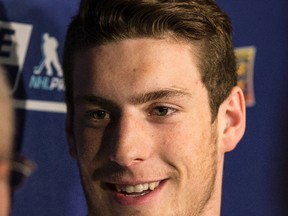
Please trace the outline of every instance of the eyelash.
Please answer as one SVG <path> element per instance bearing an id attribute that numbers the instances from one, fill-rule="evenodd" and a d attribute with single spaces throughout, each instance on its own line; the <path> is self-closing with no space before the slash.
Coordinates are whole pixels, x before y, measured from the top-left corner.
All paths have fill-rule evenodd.
<path id="1" fill-rule="evenodd" d="M 149 115 L 152 116 L 156 116 L 161 117 L 173 115 L 176 111 L 177 113 L 177 109 L 171 107 L 165 106 L 155 106 L 157 107 L 153 107 L 151 111 L 150 113 L 149 111 Z M 161 114 L 162 113 L 158 114 L 154 112 L 157 111 L 155 112 L 160 111 L 161 113 L 160 109 L 165 112 L 163 115 Z"/>
<path id="2" fill-rule="evenodd" d="M 101 120 L 107 120 L 111 118 L 111 115 L 109 114 L 110 113 L 104 110 L 95 110 L 93 111 L 89 111 L 87 114 L 88 117 L 93 119 L 94 120 L 100 121 Z M 103 114 L 105 115 L 102 119 L 101 115 Z"/>
<path id="3" fill-rule="evenodd" d="M 161 118 L 173 115 L 176 111 L 177 113 L 177 109 L 168 106 L 162 105 L 156 105 L 158 106 L 153 106 L 149 112 L 148 111 L 148 116 L 153 116 Z M 111 114 L 108 112 L 104 110 L 100 110 L 100 109 L 98 110 L 88 111 L 86 115 L 93 120 L 98 121 L 110 120 L 111 118 Z M 165 113 L 162 113 L 163 112 Z"/>

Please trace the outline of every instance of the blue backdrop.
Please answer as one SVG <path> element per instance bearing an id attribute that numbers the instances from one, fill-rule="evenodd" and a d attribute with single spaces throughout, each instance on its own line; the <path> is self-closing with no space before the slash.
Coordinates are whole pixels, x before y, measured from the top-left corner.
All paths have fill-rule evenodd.
<path id="1" fill-rule="evenodd" d="M 38 169 L 27 182 L 24 188 L 16 192 L 13 197 L 13 210 L 12 215 L 17 216 L 55 216 L 72 216 L 85 215 L 86 211 L 85 201 L 80 184 L 76 162 L 69 157 L 64 132 L 65 108 L 63 101 L 63 81 L 62 72 L 59 68 L 65 32 L 71 16 L 76 12 L 79 0 L 63 0 L 59 1 L 43 0 L 0 0 L 0 62 L 7 67 L 10 80 L 13 87 L 13 95 L 18 119 L 16 143 L 18 151 L 23 153 L 37 163 Z M 247 109 L 247 129 L 243 139 L 234 151 L 226 155 L 224 171 L 222 211 L 222 216 L 283 216 L 288 215 L 288 155 L 288 123 L 288 75 L 286 58 L 288 57 L 288 0 L 237 0 L 231 1 L 219 0 L 217 1 L 230 16 L 234 27 L 234 43 L 236 48 L 251 47 L 239 56 L 239 64 L 243 70 L 239 72 L 239 80 L 243 78 L 247 99 L 250 105 Z M 256 51 L 255 62 L 251 56 L 251 50 Z"/>

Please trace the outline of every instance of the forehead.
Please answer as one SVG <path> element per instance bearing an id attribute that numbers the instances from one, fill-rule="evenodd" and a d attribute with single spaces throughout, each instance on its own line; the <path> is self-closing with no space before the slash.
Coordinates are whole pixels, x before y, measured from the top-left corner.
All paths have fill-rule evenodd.
<path id="1" fill-rule="evenodd" d="M 117 58 L 118 61 L 114 62 L 108 62 L 110 66 L 115 63 L 119 63 L 122 58 L 128 57 L 133 60 L 138 58 L 146 60 L 150 57 L 155 60 L 160 59 L 155 57 L 159 56 L 165 57 L 171 55 L 173 56 L 173 58 L 187 54 L 189 55 L 189 59 L 193 59 L 194 63 L 199 63 L 199 58 L 200 54 L 199 49 L 199 42 L 191 43 L 193 42 L 182 39 L 177 39 L 170 37 L 166 37 L 162 38 L 145 38 L 125 39 L 118 41 L 113 42 L 109 42 L 105 44 L 97 46 L 93 46 L 81 49 L 77 52 L 76 50 L 74 57 L 74 66 L 83 63 L 82 59 L 86 63 L 90 60 L 98 64 L 95 66 L 101 66 L 101 62 L 106 59 Z M 100 60 L 97 62 L 98 58 Z"/>
<path id="2" fill-rule="evenodd" d="M 190 63 L 199 66 L 200 55 L 198 43 L 193 44 L 184 40 L 171 38 L 170 37 L 161 39 L 151 38 L 125 39 L 121 41 L 116 42 L 112 42 L 102 45 L 94 47 L 93 46 L 85 48 L 80 51 L 76 52 L 74 56 L 74 71 L 81 67 L 89 68 L 94 67 L 100 68 L 101 67 L 111 67 L 115 65 L 119 66 L 121 63 L 131 65 L 137 61 L 137 63 L 145 63 L 146 60 L 150 64 L 154 62 L 159 64 L 166 61 L 166 64 L 175 62 L 181 59 L 185 62 L 190 61 Z M 130 61 L 122 61 L 128 59 Z M 112 59 L 117 61 L 111 61 Z M 174 60 L 171 62 L 172 58 Z"/>
<path id="3" fill-rule="evenodd" d="M 191 87 L 196 82 L 201 82 L 198 64 L 198 52 L 196 48 L 190 44 L 181 41 L 177 41 L 170 39 L 156 39 L 145 38 L 141 39 L 127 39 L 122 41 L 110 43 L 89 49 L 76 53 L 74 61 L 73 80 L 75 93 L 79 92 L 83 93 L 87 90 L 99 93 L 100 90 L 102 94 L 109 89 L 109 91 L 115 86 L 114 92 L 123 90 L 128 91 L 134 90 L 139 92 L 152 89 L 157 87 L 162 88 L 172 88 L 176 87 L 183 88 Z"/>

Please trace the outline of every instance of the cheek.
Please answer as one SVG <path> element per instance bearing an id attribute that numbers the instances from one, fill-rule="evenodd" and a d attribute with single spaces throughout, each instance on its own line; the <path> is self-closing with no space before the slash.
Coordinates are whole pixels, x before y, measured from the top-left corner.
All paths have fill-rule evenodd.
<path id="1" fill-rule="evenodd" d="M 173 160 L 175 163 L 187 161 L 190 163 L 193 161 L 201 160 L 202 157 L 208 152 L 211 147 L 211 139 L 212 133 L 210 124 L 204 125 L 198 124 L 192 127 L 191 124 L 182 124 L 176 124 L 173 128 L 169 128 L 168 133 L 164 133 L 158 132 L 158 138 L 157 142 L 160 143 L 158 147 L 160 152 L 162 152 L 162 157 L 168 160 Z"/>
<path id="2" fill-rule="evenodd" d="M 102 134 L 98 132 L 95 132 L 95 130 L 88 128 L 76 128 L 75 133 L 75 141 L 78 155 L 79 159 L 82 159 L 90 161 L 94 159 L 97 154 L 99 153 L 101 146 Z"/>

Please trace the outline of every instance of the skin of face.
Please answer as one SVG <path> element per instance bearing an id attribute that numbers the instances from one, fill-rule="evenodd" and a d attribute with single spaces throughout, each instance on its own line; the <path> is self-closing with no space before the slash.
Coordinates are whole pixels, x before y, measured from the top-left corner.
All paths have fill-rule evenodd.
<path id="1" fill-rule="evenodd" d="M 10 211 L 10 196 L 9 179 L 10 167 L 11 165 L 9 159 L 11 153 L 13 132 L 13 120 L 12 107 L 11 102 L 9 96 L 8 87 L 4 79 L 3 74 L 0 74 L 0 138 L 1 136 L 0 143 L 0 216 L 8 216 Z M 2 69 L 0 67 L 0 73 L 3 73 Z"/>
<path id="2" fill-rule="evenodd" d="M 74 108 L 73 121 L 67 118 L 67 133 L 71 155 L 77 159 L 80 170 L 80 174 L 88 205 L 88 215 L 122 216 L 131 215 L 156 216 L 163 215 L 167 216 L 178 215 L 184 216 L 203 215 L 220 215 L 221 182 L 224 152 L 231 150 L 235 147 L 236 140 L 231 141 L 227 133 L 229 124 L 234 125 L 238 124 L 234 117 L 241 120 L 236 114 L 236 110 L 243 115 L 243 96 L 239 89 L 235 90 L 229 102 L 225 102 L 219 110 L 218 118 L 212 124 L 207 90 L 202 83 L 198 66 L 197 49 L 190 44 L 168 39 L 128 39 L 88 49 L 76 54 L 73 73 Z M 129 193 L 120 190 L 145 186 L 156 182 L 156 189 L 134 193 Z"/>
<path id="3" fill-rule="evenodd" d="M 0 215 L 7 216 L 9 215 L 10 205 L 10 191 L 8 181 L 9 183 L 9 164 L 1 162 L 0 167 L 0 195 L 1 193 L 0 200 Z"/>

